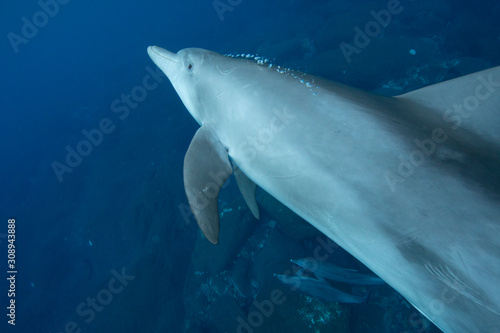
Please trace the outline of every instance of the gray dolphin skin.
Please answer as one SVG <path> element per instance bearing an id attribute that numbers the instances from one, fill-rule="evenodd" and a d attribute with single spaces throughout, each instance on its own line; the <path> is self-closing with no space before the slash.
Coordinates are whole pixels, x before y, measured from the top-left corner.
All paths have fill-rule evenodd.
<path id="1" fill-rule="evenodd" d="M 381 285 L 386 283 L 377 276 L 373 276 L 361 273 L 356 270 L 343 268 L 329 262 L 323 261 L 311 261 L 306 258 L 306 259 L 291 260 L 291 262 L 303 268 L 308 271 L 314 273 L 318 277 L 338 282 L 360 285 Z"/>
<path id="2" fill-rule="evenodd" d="M 184 162 L 184 184 L 189 203 L 202 232 L 215 245 L 219 239 L 218 192 L 237 164 L 238 183 L 253 213 L 258 215 L 258 208 L 254 198 L 255 186 L 261 187 L 350 253 L 400 293 L 444 332 L 500 332 L 500 66 L 393 97 L 384 97 L 306 74 L 281 68 L 260 59 L 240 59 L 193 47 L 173 53 L 156 46 L 148 47 L 149 56 L 167 76 L 189 112 L 200 125 L 188 149 Z"/>
<path id="3" fill-rule="evenodd" d="M 364 297 L 346 293 L 339 290 L 329 285 L 327 282 L 318 280 L 313 278 L 298 276 L 290 276 L 274 274 L 274 276 L 287 285 L 293 290 L 298 290 L 306 294 L 322 300 L 329 302 L 352 303 L 364 303 L 368 298 L 368 294 Z"/>

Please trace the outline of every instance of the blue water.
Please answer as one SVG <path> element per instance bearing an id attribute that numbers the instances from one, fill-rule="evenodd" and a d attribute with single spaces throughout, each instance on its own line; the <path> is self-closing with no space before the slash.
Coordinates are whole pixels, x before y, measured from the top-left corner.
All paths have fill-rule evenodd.
<path id="1" fill-rule="evenodd" d="M 198 125 L 187 112 L 164 75 L 159 72 L 146 53 L 147 45 L 158 45 L 174 51 L 187 47 L 202 47 L 222 53 L 247 53 L 263 55 L 279 64 L 385 94 L 396 94 L 500 64 L 500 6 L 496 0 L 473 1 L 445 0 L 401 0 L 400 11 L 373 28 L 372 37 L 356 44 L 356 27 L 364 30 L 368 22 L 377 22 L 371 13 L 386 9 L 389 1 L 367 0 L 304 1 L 197 0 L 152 2 L 122 1 L 89 2 L 70 0 L 22 1 L 4 0 L 0 12 L 1 107 L 0 112 L 0 256 L 1 268 L 0 313 L 2 332 L 393 332 L 440 332 L 388 286 L 375 289 L 372 302 L 353 305 L 325 303 L 289 290 L 272 276 L 293 269 L 289 259 L 310 256 L 326 238 L 261 191 L 257 194 L 262 213 L 261 221 L 254 220 L 232 182 L 221 194 L 222 228 L 221 245 L 215 248 L 203 239 L 187 207 L 182 180 L 182 162 L 187 148 Z M 12 297 L 7 297 L 7 219 L 16 219 L 16 241 L 15 326 L 7 323 L 7 307 Z M 365 270 L 363 266 L 338 247 L 333 247 L 330 260 L 345 266 Z"/>

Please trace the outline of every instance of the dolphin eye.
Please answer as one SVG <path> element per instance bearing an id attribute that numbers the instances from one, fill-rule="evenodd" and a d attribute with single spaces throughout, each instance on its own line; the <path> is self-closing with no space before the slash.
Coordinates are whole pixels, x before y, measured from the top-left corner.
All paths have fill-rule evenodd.
<path id="1" fill-rule="evenodd" d="M 188 71 L 192 71 L 193 67 L 193 64 L 189 63 L 187 67 Z"/>

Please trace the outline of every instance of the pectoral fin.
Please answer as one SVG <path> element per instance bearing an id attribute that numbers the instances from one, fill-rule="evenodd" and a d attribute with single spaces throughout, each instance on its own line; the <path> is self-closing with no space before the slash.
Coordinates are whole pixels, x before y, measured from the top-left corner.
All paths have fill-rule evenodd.
<path id="1" fill-rule="evenodd" d="M 256 219 L 259 219 L 259 209 L 256 200 L 255 196 L 256 190 L 256 184 L 245 175 L 233 161 L 234 172 L 237 183 L 240 190 L 244 198 L 244 199 L 253 215 L 254 215 Z"/>
<path id="2" fill-rule="evenodd" d="M 207 239 L 214 244 L 218 244 L 219 234 L 219 224 L 218 197 L 220 189 L 232 172 L 232 168 L 228 158 L 228 154 L 225 148 L 220 142 L 212 128 L 208 126 L 202 126 L 196 133 L 187 151 L 184 161 L 184 186 L 190 207 L 200 228 Z"/>

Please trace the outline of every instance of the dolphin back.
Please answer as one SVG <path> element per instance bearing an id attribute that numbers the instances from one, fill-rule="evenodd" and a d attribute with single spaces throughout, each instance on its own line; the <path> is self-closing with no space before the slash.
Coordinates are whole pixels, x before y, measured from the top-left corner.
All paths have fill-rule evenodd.
<path id="1" fill-rule="evenodd" d="M 421 114 L 417 116 L 424 118 L 435 127 L 443 128 L 455 140 L 473 151 L 482 155 L 492 155 L 492 151 L 496 152 L 498 160 L 500 149 L 500 66 L 422 88 L 396 97 L 400 101 L 405 101 Z M 423 108 L 427 112 L 422 112 Z"/>

